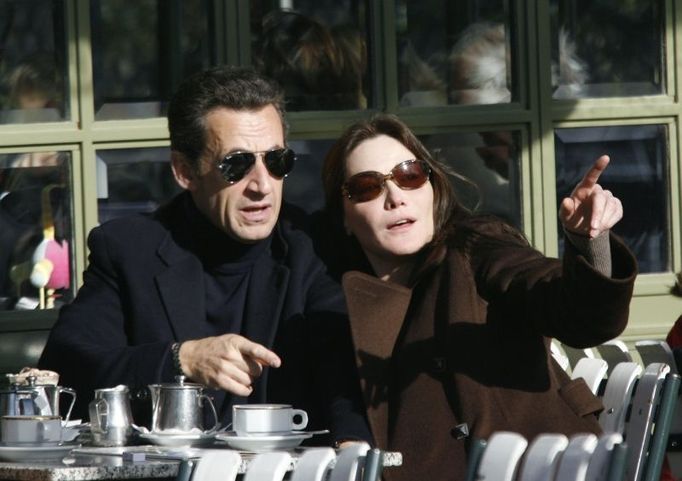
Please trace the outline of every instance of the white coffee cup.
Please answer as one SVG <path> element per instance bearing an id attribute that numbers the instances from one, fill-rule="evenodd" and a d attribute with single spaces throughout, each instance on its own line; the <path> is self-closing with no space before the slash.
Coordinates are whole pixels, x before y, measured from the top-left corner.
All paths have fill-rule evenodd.
<path id="1" fill-rule="evenodd" d="M 297 409 L 293 409 L 291 405 L 283 404 L 248 404 L 244 405 L 233 405 L 232 427 L 234 432 L 241 436 L 254 435 L 272 435 L 289 433 L 295 431 L 304 429 L 308 423 L 308 414 L 303 410 Z M 297 417 L 300 418 L 297 423 Z"/>
<path id="2" fill-rule="evenodd" d="M 34 416 L 2 416 L 0 419 L 0 437 L 3 444 L 10 445 L 27 445 L 54 444 L 62 442 L 62 425 L 60 416 L 45 416 L 38 415 Z"/>

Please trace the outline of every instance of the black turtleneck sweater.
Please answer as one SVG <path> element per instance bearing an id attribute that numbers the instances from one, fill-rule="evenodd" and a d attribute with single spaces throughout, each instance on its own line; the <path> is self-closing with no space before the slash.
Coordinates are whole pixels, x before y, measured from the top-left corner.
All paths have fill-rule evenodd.
<path id="1" fill-rule="evenodd" d="M 206 295 L 206 321 L 210 324 L 215 335 L 242 332 L 242 322 L 248 286 L 252 268 L 257 259 L 269 250 L 272 236 L 252 244 L 247 244 L 236 241 L 211 223 L 197 208 L 189 195 L 184 209 L 189 222 L 188 229 L 192 233 L 191 248 L 202 262 L 204 273 L 204 283 Z"/>

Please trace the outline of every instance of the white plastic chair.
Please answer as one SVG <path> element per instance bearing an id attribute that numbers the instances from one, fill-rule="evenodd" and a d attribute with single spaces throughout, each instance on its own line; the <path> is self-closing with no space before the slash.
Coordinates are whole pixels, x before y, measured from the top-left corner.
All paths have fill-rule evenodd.
<path id="1" fill-rule="evenodd" d="M 320 481 L 324 479 L 329 469 L 329 465 L 336 458 L 336 454 L 332 448 L 309 448 L 299 458 L 296 464 L 293 472 L 289 481 Z"/>
<path id="2" fill-rule="evenodd" d="M 664 363 L 669 365 L 672 373 L 678 374 L 675 358 L 672 350 L 665 340 L 643 340 L 635 342 L 635 347 L 639 354 L 642 361 L 643 367 L 653 363 Z"/>
<path id="3" fill-rule="evenodd" d="M 585 477 L 585 481 L 607 481 L 612 464 L 612 458 L 615 446 L 623 442 L 623 436 L 619 433 L 608 433 L 600 436 L 597 443 L 588 465 Z"/>
<path id="4" fill-rule="evenodd" d="M 528 447 L 524 456 L 518 476 L 516 481 L 542 481 L 553 480 L 557 465 L 562 453 L 566 448 L 569 442 L 568 438 L 562 434 L 543 434 L 536 437 Z"/>
<path id="5" fill-rule="evenodd" d="M 561 346 L 565 354 L 569 361 L 571 368 L 574 368 L 580 359 L 587 357 L 590 358 L 597 358 L 595 351 L 591 348 L 586 348 L 582 349 L 569 346 L 565 344 L 561 343 Z"/>
<path id="6" fill-rule="evenodd" d="M 241 462 L 241 456 L 235 451 L 220 449 L 207 449 L 202 451 L 202 455 L 196 464 L 191 475 L 191 481 L 234 481 L 238 473 Z"/>
<path id="7" fill-rule="evenodd" d="M 332 469 L 329 477 L 329 481 L 355 481 L 358 474 L 358 469 L 364 461 L 364 457 L 371 447 L 366 443 L 355 443 L 341 449 L 337 454 L 336 462 Z"/>
<path id="8" fill-rule="evenodd" d="M 519 461 L 523 454 L 528 444 L 527 440 L 521 435 L 517 433 L 500 431 L 492 434 L 488 440 L 487 445 L 482 455 L 479 465 L 476 479 L 479 481 L 513 481 Z"/>
<path id="9" fill-rule="evenodd" d="M 660 396 L 661 390 L 667 375 L 670 371 L 670 367 L 666 364 L 660 363 L 655 363 L 647 366 L 638 383 L 633 396 L 630 418 L 625 431 L 625 438 L 629 448 L 626 474 L 629 480 L 636 481 L 641 478 L 648 451 L 654 420 L 654 416 L 657 400 Z"/>
<path id="10" fill-rule="evenodd" d="M 292 460 L 291 455 L 287 452 L 276 451 L 258 454 L 250 461 L 243 479 L 245 481 L 282 481 L 291 464 Z"/>
<path id="11" fill-rule="evenodd" d="M 624 362 L 632 362 L 633 359 L 626 344 L 622 340 L 614 339 L 597 346 L 596 349 L 600 357 L 608 363 L 609 369 L 607 374 L 609 377 L 617 364 Z"/>
<path id="12" fill-rule="evenodd" d="M 590 358 L 581 358 L 574 368 L 571 377 L 572 379 L 583 378 L 592 392 L 597 395 L 599 387 L 608 370 L 608 364 L 604 359 Z"/>
<path id="13" fill-rule="evenodd" d="M 599 416 L 599 422 L 604 432 L 609 433 L 616 432 L 621 434 L 625 432 L 625 420 L 628 407 L 632 398 L 634 386 L 642 370 L 641 364 L 632 362 L 626 362 L 617 364 L 611 373 L 607 381 L 604 394 L 602 398 L 604 409 Z"/>
<path id="14" fill-rule="evenodd" d="M 598 442 L 597 437 L 592 433 L 577 435 L 571 438 L 559 462 L 554 480 L 557 481 L 585 481 L 589 464 Z"/>
<path id="15" fill-rule="evenodd" d="M 553 357 L 564 371 L 570 372 L 572 366 L 571 365 L 568 357 L 560 345 L 560 343 L 552 339 L 550 343 L 550 352 Z"/>

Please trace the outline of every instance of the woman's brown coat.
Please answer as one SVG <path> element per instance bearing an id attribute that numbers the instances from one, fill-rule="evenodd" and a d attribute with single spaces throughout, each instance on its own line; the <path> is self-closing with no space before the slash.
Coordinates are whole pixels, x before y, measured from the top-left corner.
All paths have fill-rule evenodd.
<path id="1" fill-rule="evenodd" d="M 356 356 L 368 418 L 378 448 L 403 452 L 403 467 L 385 470 L 386 480 L 434 480 L 464 479 L 467 439 L 488 437 L 493 431 L 506 430 L 518 432 L 530 439 L 543 432 L 559 432 L 568 435 L 580 432 L 599 432 L 596 415 L 603 406 L 582 380 L 572 381 L 550 356 L 548 346 L 551 337 L 576 347 L 594 346 L 619 335 L 626 326 L 637 264 L 629 250 L 616 237 L 611 238 L 613 278 L 603 277 L 567 243 L 563 261 L 544 257 L 500 224 L 491 222 L 479 228 L 479 235 L 464 248 L 451 248 L 442 264 L 411 290 L 356 271 L 345 274 L 344 280 Z M 462 439 L 462 424 L 468 425 L 469 437 Z"/>

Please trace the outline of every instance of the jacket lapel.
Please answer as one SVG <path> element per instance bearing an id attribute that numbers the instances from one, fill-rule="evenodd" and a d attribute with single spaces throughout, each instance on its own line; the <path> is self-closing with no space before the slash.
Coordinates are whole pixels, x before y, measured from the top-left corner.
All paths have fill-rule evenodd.
<path id="1" fill-rule="evenodd" d="M 159 247 L 157 253 L 167 265 L 167 269 L 157 275 L 155 279 L 161 300 L 177 340 L 196 339 L 212 335 L 211 333 L 205 330 L 207 324 L 202 322 L 206 315 L 205 298 L 202 267 L 200 262 L 177 245 L 169 233 Z"/>
<path id="2" fill-rule="evenodd" d="M 347 300 L 350 321 L 361 385 L 370 425 L 378 447 L 386 449 L 388 440 L 388 420 L 387 385 L 389 363 L 396 341 L 401 330 L 411 297 L 411 290 L 405 287 L 383 281 L 375 277 L 358 272 L 348 272 L 343 277 L 343 285 Z"/>

